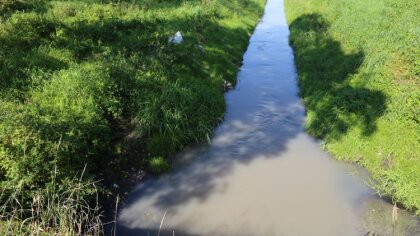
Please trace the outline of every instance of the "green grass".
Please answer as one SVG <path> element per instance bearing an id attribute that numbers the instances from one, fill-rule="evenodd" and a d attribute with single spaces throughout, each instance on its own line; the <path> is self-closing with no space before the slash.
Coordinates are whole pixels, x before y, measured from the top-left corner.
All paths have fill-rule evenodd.
<path id="1" fill-rule="evenodd" d="M 1 191 L 0 196 L 6 200 L 0 204 L 0 235 L 10 236 L 19 235 L 93 235 L 101 235 L 103 231 L 103 225 L 101 221 L 101 211 L 96 198 L 96 204 L 90 204 L 83 199 L 86 192 L 92 191 L 97 192 L 95 182 L 84 181 L 82 177 L 75 179 L 74 184 L 70 184 L 57 186 L 54 182 L 58 172 L 53 172 L 48 188 L 38 190 L 31 200 L 30 204 L 25 204 L 22 197 L 24 188 L 21 184 L 17 185 L 14 191 L 10 193 Z"/>
<path id="2" fill-rule="evenodd" d="M 104 179 L 105 186 L 98 188 L 107 194 L 106 186 L 127 178 L 127 169 L 144 167 L 159 173 L 169 168 L 165 159 L 189 144 L 208 140 L 215 126 L 222 120 L 225 108 L 222 86 L 224 80 L 234 83 L 237 71 L 250 36 L 262 12 L 265 0 L 91 0 L 87 1 L 5 0 L 0 2 L 0 188 L 2 192 L 11 193 L 21 186 L 23 197 L 28 201 L 51 182 L 52 171 L 57 168 L 54 184 L 72 183 L 86 164 L 86 178 L 95 180 Z M 184 37 L 184 43 L 177 45 L 168 43 L 168 38 L 180 30 Z M 4 202 L 6 193 L 0 199 Z"/>
<path id="3" fill-rule="evenodd" d="M 308 110 L 307 131 L 316 137 L 323 139 L 326 149 L 339 159 L 356 162 L 368 169 L 377 183 L 376 187 L 380 193 L 391 197 L 393 201 L 400 202 L 420 215 L 420 81 L 419 77 L 420 39 L 419 17 L 420 6 L 415 0 L 285 0 L 286 12 L 291 32 L 290 42 L 294 50 L 302 96 Z"/>

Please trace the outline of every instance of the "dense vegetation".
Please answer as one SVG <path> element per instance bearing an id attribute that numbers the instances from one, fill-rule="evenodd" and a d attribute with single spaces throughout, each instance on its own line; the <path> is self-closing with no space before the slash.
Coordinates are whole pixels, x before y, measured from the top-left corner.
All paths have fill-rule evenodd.
<path id="1" fill-rule="evenodd" d="M 294 50 L 302 96 L 308 110 L 307 130 L 311 134 L 324 140 L 325 148 L 340 159 L 356 162 L 366 167 L 372 174 L 377 183 L 378 191 L 391 197 L 393 201 L 400 202 L 410 209 L 420 213 L 420 84 L 419 76 L 420 58 L 419 39 L 420 6 L 416 0 L 286 0 L 286 12 L 291 31 L 290 42 Z"/>
<path id="2" fill-rule="evenodd" d="M 1 0 L 0 5 L 0 202 L 0 220 L 10 220 L 10 216 L 17 222 L 28 214 L 23 211 L 16 211 L 16 206 L 22 209 L 32 209 L 31 218 L 25 224 L 33 223 L 31 230 L 57 230 L 62 233 L 77 234 L 84 230 L 71 231 L 74 225 L 58 222 L 65 211 L 47 214 L 48 223 L 38 224 L 44 213 L 33 215 L 34 206 L 46 212 L 52 205 L 39 202 L 57 202 L 56 209 L 63 209 L 74 204 L 84 209 L 84 202 L 96 197 L 97 187 L 104 193 L 107 188 L 105 184 L 88 182 L 109 178 L 113 181 L 125 178 L 127 169 L 145 167 L 159 174 L 168 168 L 167 158 L 189 143 L 207 140 L 214 126 L 222 119 L 225 107 L 222 86 L 225 80 L 234 83 L 236 73 L 249 37 L 262 11 L 264 0 L 91 0 L 87 1 Z M 185 40 L 182 44 L 171 44 L 168 39 L 180 30 Z M 0 234 L 7 234 L 1 230 L 15 230 L 12 223 L 7 227 L 0 227 Z M 86 167 L 83 180 L 79 178 Z M 78 225 L 90 226 L 83 221 Z M 23 230 L 19 222 L 17 228 Z"/>

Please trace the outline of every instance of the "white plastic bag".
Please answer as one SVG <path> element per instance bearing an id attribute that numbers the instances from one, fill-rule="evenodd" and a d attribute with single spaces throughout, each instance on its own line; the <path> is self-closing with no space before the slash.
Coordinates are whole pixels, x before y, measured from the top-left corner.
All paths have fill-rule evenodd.
<path id="1" fill-rule="evenodd" d="M 180 44 L 183 42 L 183 37 L 180 31 L 177 31 L 175 35 L 169 38 L 169 43 Z"/>

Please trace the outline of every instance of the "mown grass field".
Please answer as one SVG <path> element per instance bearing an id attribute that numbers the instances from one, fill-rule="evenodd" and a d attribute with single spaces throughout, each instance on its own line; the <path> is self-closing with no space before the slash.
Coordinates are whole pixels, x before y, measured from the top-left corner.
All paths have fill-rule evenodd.
<path id="1" fill-rule="evenodd" d="M 58 196 L 75 196 L 67 191 L 78 190 L 75 202 L 95 200 L 97 189 L 103 194 L 110 192 L 108 186 L 129 177 L 131 169 L 145 168 L 158 174 L 168 169 L 167 158 L 188 144 L 208 140 L 215 125 L 222 120 L 225 107 L 222 85 L 225 80 L 233 83 L 249 38 L 263 10 L 264 0 L 92 0 L 85 1 L 11 0 L 1 0 L 0 5 L 0 199 L 0 220 L 9 220 L 11 215 L 14 223 L 0 230 L 14 230 L 22 225 L 18 221 L 32 214 L 32 218 L 25 223 L 32 230 L 63 234 L 77 234 L 85 230 L 69 231 L 66 219 L 49 214 L 47 218 L 59 226 L 51 228 L 48 224 L 39 226 L 40 213 L 35 216 L 28 209 L 42 205 L 41 211 L 48 211 L 49 204 L 41 204 L 38 200 L 49 196 L 59 204 L 70 204 Z M 184 38 L 183 44 L 169 44 L 168 39 L 179 30 Z M 79 188 L 81 172 L 86 167 L 83 181 L 106 180 L 95 184 L 91 182 Z M 78 225 L 89 226 L 84 220 Z"/>
<path id="2" fill-rule="evenodd" d="M 380 193 L 391 197 L 393 201 L 401 203 L 407 208 L 420 214 L 420 74 L 420 26 L 420 4 L 414 0 L 285 0 L 286 12 L 291 33 L 290 42 L 294 50 L 302 96 L 308 111 L 307 132 L 323 140 L 326 149 L 339 159 L 358 163 L 368 169 L 377 183 L 376 187 Z"/>

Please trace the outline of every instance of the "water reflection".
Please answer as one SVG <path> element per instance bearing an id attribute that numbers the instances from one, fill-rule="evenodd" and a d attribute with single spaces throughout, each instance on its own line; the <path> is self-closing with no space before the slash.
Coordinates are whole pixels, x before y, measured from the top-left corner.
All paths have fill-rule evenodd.
<path id="1" fill-rule="evenodd" d="M 226 95 L 228 106 L 225 122 L 215 131 L 211 144 L 185 151 L 179 156 L 176 170 L 169 174 L 140 184 L 130 196 L 127 203 L 122 209 L 118 218 L 117 235 L 156 235 L 163 216 L 166 212 L 161 235 L 362 235 L 366 234 L 393 235 L 414 235 L 419 232 L 419 220 L 409 214 L 400 211 L 398 225 L 389 224 L 392 214 L 392 206 L 380 199 L 356 177 L 350 174 L 359 170 L 353 166 L 333 160 L 322 150 L 318 142 L 304 133 L 305 111 L 297 95 L 298 89 L 292 51 L 288 44 L 288 30 L 283 13 L 283 0 L 269 0 L 264 17 L 252 37 L 239 75 L 237 87 Z"/>

